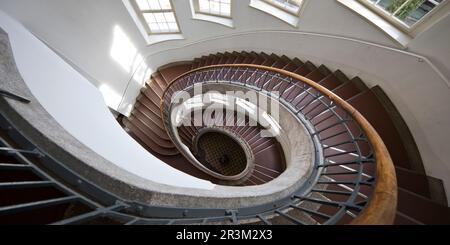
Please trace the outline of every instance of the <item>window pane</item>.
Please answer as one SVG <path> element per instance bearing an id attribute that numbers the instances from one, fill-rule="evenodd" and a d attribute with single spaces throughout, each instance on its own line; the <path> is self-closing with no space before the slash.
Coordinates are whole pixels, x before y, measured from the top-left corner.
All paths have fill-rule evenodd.
<path id="1" fill-rule="evenodd" d="M 417 22 L 433 9 L 437 6 L 435 2 L 433 1 L 417 0 L 413 1 L 400 10 L 395 16 L 409 26 L 411 26 Z"/>
<path id="2" fill-rule="evenodd" d="M 211 1 L 210 3 L 211 13 L 215 13 L 216 14 L 220 13 L 220 3 L 216 1 Z"/>
<path id="3" fill-rule="evenodd" d="M 144 13 L 144 17 L 147 23 L 156 23 L 156 18 L 155 20 L 154 14 L 150 13 Z"/>
<path id="4" fill-rule="evenodd" d="M 165 22 L 164 13 L 156 13 L 154 14 L 156 21 L 156 22 L 160 23 Z"/>
<path id="5" fill-rule="evenodd" d="M 386 11 L 390 13 L 394 13 L 406 2 L 410 0 L 382 0 L 378 2 L 378 6 L 379 6 Z"/>
<path id="6" fill-rule="evenodd" d="M 232 15 L 231 14 L 231 6 L 230 4 L 226 4 L 222 3 L 220 8 L 221 10 L 221 15 L 228 16 Z"/>
<path id="7" fill-rule="evenodd" d="M 159 4 L 160 2 L 161 9 L 166 10 L 172 9 L 171 5 L 169 0 L 159 0 Z"/>
<path id="8" fill-rule="evenodd" d="M 159 23 L 159 27 L 162 33 L 163 32 L 169 32 L 169 28 L 167 23 Z"/>
<path id="9" fill-rule="evenodd" d="M 170 12 L 168 13 L 164 13 L 165 18 L 167 22 L 176 22 L 175 18 L 174 13 Z"/>
<path id="10" fill-rule="evenodd" d="M 178 25 L 175 23 L 171 23 L 167 24 L 169 25 L 170 32 L 179 32 Z"/>
<path id="11" fill-rule="evenodd" d="M 149 25 L 150 31 L 154 33 L 158 33 L 160 32 L 159 25 L 156 23 L 151 24 Z"/>
<path id="12" fill-rule="evenodd" d="M 289 12 L 297 14 L 300 10 L 303 0 L 264 0 L 276 6 L 284 9 Z"/>
<path id="13" fill-rule="evenodd" d="M 137 5 L 139 9 L 139 13 L 144 19 L 147 25 L 149 31 L 154 34 L 169 33 L 175 33 L 180 31 L 177 23 L 176 18 L 169 0 L 135 0 Z"/>
<path id="14" fill-rule="evenodd" d="M 199 0 L 199 10 L 203 12 L 209 12 L 209 0 Z"/>
<path id="15" fill-rule="evenodd" d="M 231 1 L 229 0 L 198 0 L 198 11 L 202 13 L 209 14 L 226 16 L 230 16 L 231 14 Z"/>
<path id="16" fill-rule="evenodd" d="M 386 11 L 394 18 L 400 21 L 408 26 L 412 26 L 430 12 L 437 6 L 446 0 L 365 0 L 370 2 L 380 8 Z"/>
<path id="17" fill-rule="evenodd" d="M 150 8 L 147 0 L 137 0 L 137 2 L 138 6 L 141 11 L 149 10 Z"/>
<path id="18" fill-rule="evenodd" d="M 158 0 L 147 0 L 149 1 L 150 9 L 153 10 L 161 10 L 161 8 Z"/>

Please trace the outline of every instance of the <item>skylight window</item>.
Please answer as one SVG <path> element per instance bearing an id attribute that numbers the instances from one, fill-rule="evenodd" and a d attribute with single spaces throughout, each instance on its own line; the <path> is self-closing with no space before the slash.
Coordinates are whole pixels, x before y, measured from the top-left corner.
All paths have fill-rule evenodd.
<path id="1" fill-rule="evenodd" d="M 231 0 L 196 0 L 198 1 L 196 12 L 204 14 L 213 15 L 223 17 L 231 17 Z"/>
<path id="2" fill-rule="evenodd" d="M 424 19 L 424 17 L 428 15 L 436 9 L 440 5 L 441 5 L 448 0 L 360 0 L 381 13 L 384 16 L 390 19 L 400 23 L 408 28 L 412 27 Z"/>
<path id="3" fill-rule="evenodd" d="M 301 7 L 304 0 L 262 0 L 276 7 L 292 14 L 297 15 L 300 13 Z"/>
<path id="4" fill-rule="evenodd" d="M 275 17 L 289 24 L 294 27 L 298 27 L 301 12 L 305 1 L 303 0 L 251 0 L 249 6 L 259 10 Z"/>
<path id="5" fill-rule="evenodd" d="M 180 33 L 179 26 L 173 9 L 170 0 L 133 0 L 134 6 L 136 10 L 140 16 L 141 21 L 147 25 L 144 26 L 147 31 L 149 35 L 156 34 L 175 34 Z"/>

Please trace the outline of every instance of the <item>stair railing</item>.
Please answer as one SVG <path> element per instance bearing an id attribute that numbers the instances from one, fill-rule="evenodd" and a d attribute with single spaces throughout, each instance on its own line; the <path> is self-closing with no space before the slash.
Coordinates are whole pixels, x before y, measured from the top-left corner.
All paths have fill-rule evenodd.
<path id="1" fill-rule="evenodd" d="M 320 142 L 317 151 L 322 153 L 322 161 L 316 164 L 317 177 L 312 182 L 308 182 L 291 196 L 292 202 L 273 209 L 273 212 L 295 223 L 303 223 L 288 213 L 293 210 L 304 212 L 324 224 L 337 224 L 341 223 L 362 224 L 393 224 L 395 217 L 397 201 L 397 185 L 394 167 L 388 151 L 382 139 L 370 123 L 354 107 L 334 93 L 316 82 L 294 73 L 284 70 L 266 66 L 246 64 L 225 64 L 202 67 L 192 70 L 176 78 L 169 84 L 162 97 L 161 104 L 161 112 L 166 129 L 172 139 L 176 142 L 172 132 L 170 114 L 172 106 L 172 97 L 176 92 L 192 89 L 194 85 L 205 83 L 227 83 L 252 89 L 276 99 L 290 110 L 292 114 L 314 126 L 308 129 L 312 137 Z M 304 207 L 303 203 L 321 204 L 315 210 Z M 321 198 L 317 198 L 319 193 Z"/>

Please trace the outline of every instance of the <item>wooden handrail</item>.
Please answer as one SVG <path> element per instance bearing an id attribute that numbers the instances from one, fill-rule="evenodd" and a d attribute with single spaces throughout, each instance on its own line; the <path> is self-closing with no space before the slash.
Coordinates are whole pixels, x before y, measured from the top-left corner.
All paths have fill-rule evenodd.
<path id="1" fill-rule="evenodd" d="M 317 83 L 303 76 L 284 70 L 272 67 L 250 64 L 222 64 L 218 65 L 214 65 L 198 68 L 185 73 L 179 76 L 169 83 L 162 97 L 160 109 L 163 116 L 163 104 L 166 93 L 172 84 L 181 78 L 188 75 L 199 71 L 217 68 L 229 67 L 236 68 L 251 68 L 275 72 L 305 83 L 318 91 L 340 106 L 343 109 L 357 122 L 366 135 L 373 148 L 376 161 L 376 181 L 372 195 L 366 207 L 360 215 L 352 221 L 351 225 L 388 225 L 393 224 L 395 218 L 397 206 L 397 183 L 395 169 L 389 153 L 384 143 L 379 135 L 373 127 L 362 114 L 357 111 L 354 107 L 331 91 Z"/>

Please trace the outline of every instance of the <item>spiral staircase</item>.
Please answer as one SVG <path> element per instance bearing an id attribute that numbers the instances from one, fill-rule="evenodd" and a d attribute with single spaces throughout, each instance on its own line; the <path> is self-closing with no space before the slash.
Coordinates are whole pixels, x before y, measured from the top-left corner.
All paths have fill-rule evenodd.
<path id="1" fill-rule="evenodd" d="M 350 79 L 340 70 L 331 71 L 324 65 L 317 66 L 311 62 L 304 62 L 296 58 L 252 52 L 226 52 L 202 57 L 189 62 L 182 62 L 166 65 L 153 74 L 137 99 L 134 109 L 130 117 L 120 117 L 119 121 L 127 132 L 147 150 L 171 166 L 198 178 L 239 189 L 275 186 L 283 183 L 307 162 L 298 161 L 295 150 L 310 151 L 311 158 L 301 180 L 293 179 L 288 194 L 257 204 L 236 205 L 232 208 L 161 206 L 125 199 L 87 179 L 84 173 L 75 171 L 58 159 L 57 154 L 46 151 L 49 147 L 29 139 L 29 132 L 22 130 L 16 113 L 7 104 L 16 103 L 26 107 L 31 101 L 2 89 L 0 100 L 0 224 L 124 224 L 128 225 L 151 224 L 281 224 L 315 225 L 324 224 L 450 224 L 450 211 L 440 181 L 426 176 L 421 159 L 413 138 L 401 116 L 380 87 L 369 87 L 358 77 Z M 171 116 L 177 105 L 171 100 L 183 91 L 191 94 L 196 85 L 204 85 L 212 90 L 216 88 L 254 91 L 281 105 L 284 118 L 297 122 L 293 127 L 282 128 L 282 137 L 263 137 L 262 131 L 268 127 L 258 121 L 254 126 L 249 117 L 234 117 L 236 113 L 222 117 L 216 114 L 212 116 L 222 121 L 224 126 L 174 125 Z M 12 61 L 5 60 L 0 68 L 7 73 L 16 72 Z M 294 126 L 304 131 L 305 144 L 295 144 L 297 135 Z M 13 56 L 7 45 L 2 45 L 2 56 Z M 191 115 L 187 114 L 181 119 L 192 121 Z M 291 145 L 283 143 L 282 139 L 288 139 Z"/>
<path id="2" fill-rule="evenodd" d="M 228 83 L 238 85 L 268 94 L 276 91 L 280 93 L 277 98 L 285 103 L 294 114 L 302 114 L 314 127 L 312 135 L 318 135 L 325 159 L 325 164 L 319 164 L 316 168 L 323 168 L 316 184 L 310 192 L 310 197 L 297 197 L 304 202 L 300 205 L 291 205 L 293 210 L 298 212 L 282 214 L 292 222 L 316 224 L 327 223 L 336 212 L 334 208 L 347 201 L 357 191 L 356 198 L 348 208 L 347 212 L 337 223 L 343 224 L 350 223 L 367 204 L 372 195 L 379 167 L 370 141 L 364 131 L 358 131 L 358 125 L 347 124 L 348 113 L 338 106 L 333 106 L 330 95 L 321 93 L 320 89 L 328 90 L 357 110 L 374 127 L 385 145 L 394 164 L 398 185 L 398 204 L 394 224 L 425 224 L 448 223 L 450 215 L 440 181 L 426 176 L 418 149 L 408 128 L 393 104 L 379 86 L 369 88 L 358 76 L 350 79 L 340 70 L 331 71 L 324 65 L 317 66 L 309 61 L 304 62 L 296 58 L 252 52 L 226 52 L 201 57 L 189 62 L 183 62 L 166 65 L 153 74 L 138 98 L 131 117 L 122 119 L 125 130 L 151 152 L 170 165 L 192 175 L 214 181 L 218 180 L 201 171 L 189 162 L 176 143 L 167 120 L 170 102 L 168 94 L 172 95 L 177 91 L 187 89 L 194 84 L 200 84 L 214 81 L 218 84 Z M 246 125 L 223 127 L 248 143 L 256 156 L 261 155 L 255 162 L 261 166 L 242 186 L 263 184 L 271 181 L 284 171 L 285 166 L 281 155 L 283 150 L 273 138 L 262 138 L 257 136 L 260 129 Z M 181 126 L 178 130 L 181 136 L 181 141 L 191 149 L 195 137 L 202 128 Z M 319 87 L 301 84 L 302 77 L 321 86 Z M 293 74 L 298 75 L 298 86 L 291 79 Z M 305 216 L 309 217 L 299 222 L 296 218 Z M 359 154 L 360 161 L 355 160 Z"/>

